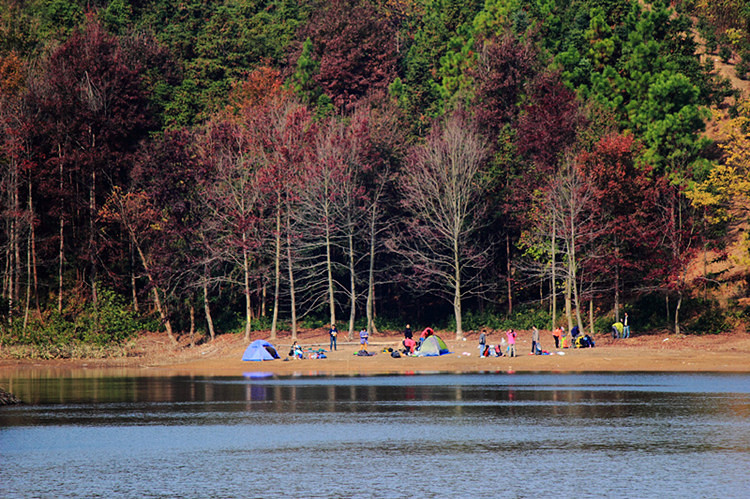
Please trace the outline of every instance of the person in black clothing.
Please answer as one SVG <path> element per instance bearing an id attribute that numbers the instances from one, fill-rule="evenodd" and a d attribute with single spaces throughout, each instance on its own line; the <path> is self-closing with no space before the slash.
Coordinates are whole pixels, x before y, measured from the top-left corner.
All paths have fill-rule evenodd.
<path id="1" fill-rule="evenodd" d="M 411 330 L 410 324 L 407 324 L 405 329 L 404 332 L 404 338 L 407 339 L 412 339 L 413 337 L 412 328 Z"/>
<path id="2" fill-rule="evenodd" d="M 337 350 L 337 338 L 338 332 L 336 327 L 335 324 L 331 324 L 330 331 L 329 329 L 330 343 L 330 351 L 332 351 Z"/>
<path id="3" fill-rule="evenodd" d="M 479 345 L 480 357 L 488 356 L 486 354 L 486 332 L 483 328 L 482 330 L 479 339 Z"/>

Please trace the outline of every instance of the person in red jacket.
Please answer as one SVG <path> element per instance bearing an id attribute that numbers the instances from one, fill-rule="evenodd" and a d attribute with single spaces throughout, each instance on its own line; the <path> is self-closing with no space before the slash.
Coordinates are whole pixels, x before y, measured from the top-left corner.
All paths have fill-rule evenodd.
<path id="1" fill-rule="evenodd" d="M 428 337 L 434 334 L 434 332 L 432 328 L 428 327 L 424 329 L 420 335 L 419 346 L 421 346 L 422 342 Z"/>
<path id="2" fill-rule="evenodd" d="M 560 341 L 561 335 L 562 337 L 562 332 L 563 332 L 561 327 L 557 328 L 553 330 L 553 335 L 555 343 L 555 348 L 559 350 Z"/>

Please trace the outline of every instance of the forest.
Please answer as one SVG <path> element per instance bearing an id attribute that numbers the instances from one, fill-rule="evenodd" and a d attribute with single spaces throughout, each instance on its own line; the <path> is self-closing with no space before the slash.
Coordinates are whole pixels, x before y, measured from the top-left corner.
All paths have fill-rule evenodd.
<path id="1" fill-rule="evenodd" d="M 457 338 L 482 327 L 579 326 L 583 331 L 604 332 L 627 311 L 634 331 L 671 330 L 678 334 L 714 334 L 745 327 L 749 312 L 750 105 L 741 87 L 750 76 L 750 5 L 741 0 L 207 0 L 0 0 L 0 345 L 53 345 L 60 356 L 68 344 L 117 344 L 144 330 L 211 340 L 218 334 L 269 331 L 271 338 L 333 323 L 350 335 L 355 329 L 398 330 L 408 323 L 454 331 Z M 732 69 L 729 76 L 717 70 L 718 63 Z"/>

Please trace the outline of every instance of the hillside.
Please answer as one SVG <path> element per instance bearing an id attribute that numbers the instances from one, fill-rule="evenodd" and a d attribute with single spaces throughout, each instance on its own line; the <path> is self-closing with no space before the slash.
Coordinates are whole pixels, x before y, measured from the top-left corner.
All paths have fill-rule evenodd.
<path id="1" fill-rule="evenodd" d="M 61 353 L 124 344 L 139 330 L 162 331 L 170 343 L 189 332 L 200 338 L 253 330 L 289 333 L 336 323 L 344 329 L 396 330 L 408 322 L 454 330 L 456 338 L 482 328 L 575 325 L 602 333 L 625 311 L 644 330 L 714 334 L 745 326 L 748 308 L 746 218 L 749 106 L 724 83 L 724 75 L 746 96 L 749 84 L 732 74 L 750 64 L 746 14 L 737 3 L 547 0 L 381 2 L 376 0 L 177 2 L 173 0 L 29 2 L 4 1 L 0 18 L 0 344 Z"/>
<path id="2" fill-rule="evenodd" d="M 722 307 L 731 308 L 733 300 L 741 307 L 750 307 L 750 296 L 748 296 L 748 276 L 750 276 L 750 262 L 747 257 L 748 250 L 747 243 L 744 238 L 750 228 L 746 215 L 747 211 L 747 199 L 737 198 L 729 210 L 732 221 L 724 238 L 718 245 L 721 249 L 710 250 L 697 256 L 691 264 L 691 278 L 696 279 L 704 275 L 712 276 L 714 286 L 707 293 L 719 302 Z M 739 103 L 747 100 L 750 96 L 750 80 L 737 77 L 737 64 L 739 57 L 736 53 L 726 63 L 715 53 L 708 52 L 705 41 L 696 28 L 698 20 L 693 16 L 693 35 L 698 43 L 698 52 L 703 62 L 710 61 L 714 68 L 714 74 L 729 81 L 738 95 L 728 96 L 719 106 L 713 106 L 711 118 L 706 124 L 706 136 L 720 143 L 725 143 L 729 138 L 727 132 L 734 125 L 727 111 Z M 739 321 L 735 325 L 742 331 L 747 330 L 747 322 Z"/>

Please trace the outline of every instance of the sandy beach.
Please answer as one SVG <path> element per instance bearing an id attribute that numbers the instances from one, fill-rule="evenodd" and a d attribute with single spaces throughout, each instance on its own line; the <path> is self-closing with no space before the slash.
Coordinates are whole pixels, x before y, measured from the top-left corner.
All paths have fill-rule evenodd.
<path id="1" fill-rule="evenodd" d="M 341 334 L 337 351 L 326 352 L 327 359 L 282 360 L 286 357 L 292 340 L 287 333 L 272 341 L 283 359 L 263 362 L 245 362 L 240 359 L 248 343 L 241 335 L 228 334 L 219 336 L 213 341 L 190 347 L 188 338 L 182 337 L 178 346 L 171 346 L 165 335 L 145 334 L 137 339 L 129 356 L 105 359 L 64 359 L 46 360 L 22 359 L 0 358 L 0 378 L 22 376 L 26 373 L 35 376 L 86 376 L 109 375 L 170 376 L 251 376 L 255 373 L 271 373 L 282 376 L 411 374 L 444 372 L 461 373 L 484 372 L 750 372 L 750 333 L 730 333 L 708 336 L 693 336 L 662 334 L 642 335 L 627 339 L 616 339 L 603 335 L 595 336 L 596 347 L 584 349 L 570 348 L 555 350 L 551 332 L 543 331 L 541 337 L 542 345 L 551 355 L 530 356 L 531 333 L 523 330 L 518 336 L 517 357 L 497 357 L 481 358 L 478 354 L 478 333 L 468 333 L 465 341 L 455 340 L 452 332 L 441 333 L 452 353 L 438 357 L 410 357 L 392 358 L 384 349 L 399 347 L 402 336 L 395 333 L 383 334 L 373 337 L 368 351 L 376 355 L 369 357 L 356 356 L 360 343 L 346 340 L 346 333 Z M 328 337 L 325 329 L 299 332 L 298 341 L 305 350 L 328 349 Z M 488 344 L 499 343 L 501 332 L 494 332 L 488 336 Z M 251 339 L 269 339 L 267 333 L 255 333 Z"/>

